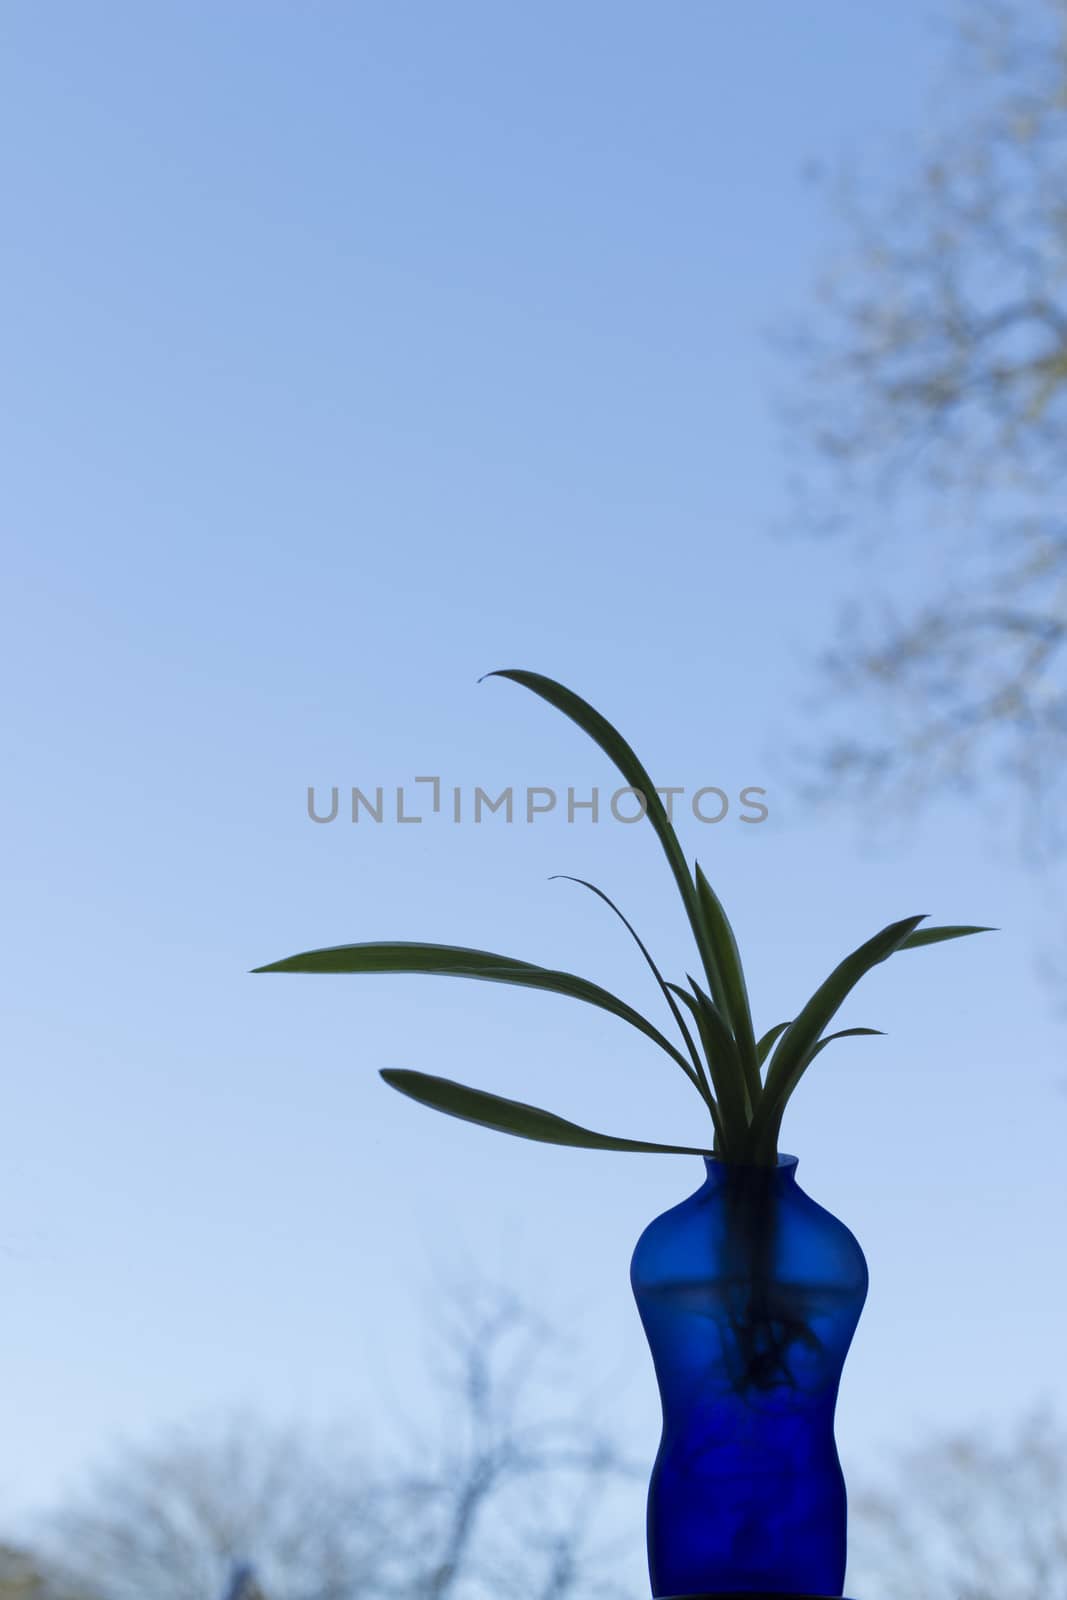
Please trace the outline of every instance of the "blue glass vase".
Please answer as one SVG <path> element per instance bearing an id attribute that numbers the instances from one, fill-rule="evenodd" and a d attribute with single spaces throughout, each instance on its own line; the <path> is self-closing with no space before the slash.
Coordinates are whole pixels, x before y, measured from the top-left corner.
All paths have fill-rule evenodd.
<path id="1" fill-rule="evenodd" d="M 832 1428 L 841 1370 L 866 1297 L 868 1278 L 864 1256 L 852 1232 L 797 1187 L 795 1157 L 782 1154 L 774 1168 L 732 1165 L 706 1157 L 706 1180 L 697 1192 L 653 1221 L 638 1240 L 631 1266 L 631 1282 L 654 1362 L 663 1409 L 663 1432 L 649 1488 L 647 1530 L 652 1593 L 654 1597 L 777 1596 L 842 1597 L 846 1558 L 846 1492 Z"/>

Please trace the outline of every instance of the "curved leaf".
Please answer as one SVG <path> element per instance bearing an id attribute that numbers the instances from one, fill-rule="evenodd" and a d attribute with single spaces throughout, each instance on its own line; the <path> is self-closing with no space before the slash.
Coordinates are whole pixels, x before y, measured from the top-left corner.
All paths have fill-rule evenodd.
<path id="1" fill-rule="evenodd" d="M 254 973 L 279 972 L 349 974 L 424 973 L 472 978 L 555 992 L 590 1003 L 625 1020 L 659 1046 L 689 1073 L 690 1069 L 683 1055 L 655 1026 L 625 1002 L 599 986 L 573 974 L 545 968 L 513 958 L 469 948 L 417 942 L 376 942 L 320 948 L 254 969 Z"/>
<path id="2" fill-rule="evenodd" d="M 729 1154 L 740 1141 L 747 1127 L 742 1078 L 734 1039 L 725 1020 L 714 1003 L 690 976 L 693 994 L 672 983 L 668 986 L 685 1004 L 695 1019 L 704 1049 L 719 1111 L 716 1129 L 725 1154 Z"/>
<path id="3" fill-rule="evenodd" d="M 772 1047 L 784 1031 L 790 1026 L 790 1022 L 786 1021 L 778 1024 L 767 1031 L 759 1040 L 756 1047 L 757 1061 L 759 1066 L 762 1067 Z"/>
<path id="4" fill-rule="evenodd" d="M 590 1131 L 538 1108 L 458 1084 L 450 1080 L 413 1071 L 386 1069 L 379 1074 L 389 1085 L 413 1099 L 438 1111 L 494 1130 L 545 1143 L 606 1150 L 711 1156 L 713 1151 L 617 1138 Z"/>
<path id="5" fill-rule="evenodd" d="M 679 841 L 649 774 L 630 745 L 602 714 L 586 701 L 563 685 L 543 675 L 521 669 L 500 669 L 483 676 L 504 678 L 525 687 L 564 714 L 586 733 L 610 759 L 629 784 L 643 795 L 648 819 L 657 835 L 670 865 L 685 906 L 702 958 L 706 961 L 707 937 L 695 884 Z"/>
<path id="6" fill-rule="evenodd" d="M 960 925 L 932 927 L 914 933 L 902 942 L 898 949 L 912 949 L 948 940 L 988 931 L 1000 931 L 999 929 L 987 927 Z"/>
<path id="7" fill-rule="evenodd" d="M 782 1035 L 770 1061 L 763 1095 L 752 1123 L 752 1141 L 760 1159 L 770 1158 L 770 1142 L 776 1138 L 786 1103 L 811 1059 L 813 1050 L 825 1028 L 847 996 L 865 974 L 896 951 L 924 919 L 924 914 L 900 920 L 887 926 L 844 959 L 816 991 Z"/>
<path id="8" fill-rule="evenodd" d="M 835 1040 L 848 1037 L 869 1036 L 885 1036 L 885 1031 L 862 1027 L 854 1027 L 837 1031 L 820 1040 L 811 1053 L 809 1062 L 831 1042 Z"/>
<path id="9" fill-rule="evenodd" d="M 756 1045 L 746 984 L 736 938 L 723 906 L 697 862 L 695 878 L 709 944 L 709 955 L 714 976 L 713 995 L 734 1034 L 751 1104 L 755 1105 L 761 1091 Z"/>
<path id="10" fill-rule="evenodd" d="M 653 957 L 633 926 L 612 899 L 598 887 L 589 881 L 566 874 L 553 874 L 552 880 L 570 881 L 586 888 L 606 903 L 624 925 L 638 947 L 662 992 L 691 1055 L 695 1070 L 688 1075 L 704 1096 L 710 1093 L 700 1057 L 681 1012 Z"/>
<path id="11" fill-rule="evenodd" d="M 804 1065 L 804 1071 L 826 1047 L 830 1043 L 842 1038 L 864 1036 L 884 1036 L 884 1030 L 878 1030 L 862 1027 L 856 1027 L 837 1031 L 820 1040 L 810 1051 Z M 771 1121 L 770 1128 L 773 1132 L 773 1139 L 776 1147 L 781 1123 L 788 1095 L 781 1103 Z M 765 1138 L 765 1143 L 769 1138 L 769 1133 Z"/>
<path id="12" fill-rule="evenodd" d="M 500 676 L 525 687 L 571 719 L 602 749 L 631 786 L 644 795 L 647 817 L 660 841 L 682 897 L 704 969 L 716 1003 L 728 1010 L 716 959 L 717 934 L 708 923 L 707 911 L 670 819 L 650 777 L 634 750 L 613 725 L 589 703 L 554 679 L 523 669 L 501 669 L 485 674 L 484 678 Z M 747 996 L 743 1013 L 730 1025 L 741 1029 L 742 1052 L 750 1095 L 758 1091 L 750 1015 L 746 1027 Z M 720 905 L 721 920 L 730 928 Z"/>

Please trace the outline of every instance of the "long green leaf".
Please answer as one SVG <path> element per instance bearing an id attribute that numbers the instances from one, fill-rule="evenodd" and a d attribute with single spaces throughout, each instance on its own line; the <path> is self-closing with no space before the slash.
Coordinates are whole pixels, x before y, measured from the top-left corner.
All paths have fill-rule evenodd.
<path id="1" fill-rule="evenodd" d="M 693 994 L 673 983 L 668 986 L 692 1013 L 702 1040 L 719 1112 L 716 1127 L 724 1155 L 730 1155 L 742 1143 L 748 1124 L 745 1108 L 743 1079 L 734 1038 L 720 1011 L 694 980 L 690 978 Z"/>
<path id="2" fill-rule="evenodd" d="M 697 862 L 695 875 L 698 897 L 701 905 L 715 980 L 713 994 L 736 1039 L 750 1103 L 754 1108 L 761 1091 L 758 1060 L 748 995 L 741 959 L 734 932 L 721 902 Z"/>
<path id="3" fill-rule="evenodd" d="M 369 942 L 323 948 L 299 954 L 252 970 L 258 973 L 275 972 L 350 974 L 419 973 L 472 978 L 555 992 L 590 1003 L 625 1020 L 659 1046 L 687 1072 L 691 1069 L 684 1056 L 655 1026 L 625 1002 L 599 986 L 581 977 L 481 950 L 418 942 Z"/>
<path id="4" fill-rule="evenodd" d="M 999 931 L 999 929 L 988 927 L 956 925 L 933 927 L 921 930 L 910 936 L 897 947 L 901 950 L 912 949 L 986 931 Z"/>
<path id="5" fill-rule="evenodd" d="M 634 927 L 616 904 L 604 891 L 589 881 L 566 874 L 553 874 L 552 880 L 570 881 L 589 890 L 607 904 L 631 935 L 653 975 L 670 1009 L 692 1058 L 694 1070 L 688 1075 L 705 1098 L 710 1094 L 710 1088 L 704 1075 L 701 1059 L 680 1009 L 655 960 Z"/>
<path id="6" fill-rule="evenodd" d="M 696 887 L 677 836 L 651 778 L 633 749 L 613 725 L 589 703 L 563 685 L 543 675 L 521 669 L 500 669 L 483 676 L 504 678 L 523 686 L 564 714 L 586 733 L 610 759 L 629 784 L 644 796 L 647 817 L 658 837 L 678 886 L 703 961 L 707 964 L 708 938 Z"/>
<path id="7" fill-rule="evenodd" d="M 628 783 L 645 797 L 647 816 L 663 847 L 680 892 L 714 1000 L 725 1012 L 730 1010 L 716 958 L 716 938 L 708 921 L 707 910 L 669 817 L 649 775 L 633 749 L 613 725 L 589 703 L 563 685 L 543 675 L 522 669 L 501 669 L 483 676 L 509 679 L 530 690 L 576 723 L 609 757 Z M 742 1053 L 750 1095 L 758 1092 L 758 1072 L 755 1068 L 751 1020 L 746 1004 L 737 1022 L 730 1020 L 735 1032 L 740 1025 Z M 721 906 L 717 907 L 727 930 L 729 926 Z"/>
<path id="8" fill-rule="evenodd" d="M 617 1138 L 590 1131 L 538 1108 L 458 1084 L 450 1080 L 413 1071 L 386 1069 L 380 1075 L 390 1086 L 413 1099 L 438 1111 L 485 1127 L 531 1140 L 560 1145 L 616 1151 L 664 1153 L 710 1156 L 713 1152 L 708 1150 Z"/>
<path id="9" fill-rule="evenodd" d="M 789 1020 L 776 1025 L 770 1029 L 759 1039 L 756 1049 L 758 1065 L 762 1067 L 771 1049 L 781 1035 L 790 1025 Z"/>
<path id="10" fill-rule="evenodd" d="M 925 914 L 898 921 L 887 926 L 844 959 L 816 991 L 782 1035 L 770 1061 L 763 1095 L 752 1123 L 752 1145 L 759 1160 L 773 1157 L 772 1141 L 776 1138 L 784 1107 L 810 1061 L 812 1052 L 822 1033 L 844 1000 L 865 974 L 896 951 L 924 918 Z"/>
<path id="11" fill-rule="evenodd" d="M 884 1037 L 884 1030 L 878 1030 L 862 1027 L 856 1027 L 837 1031 L 821 1039 L 809 1052 L 805 1065 L 805 1070 L 830 1043 L 843 1038 L 878 1035 Z M 776 1147 L 781 1123 L 788 1095 L 780 1104 L 770 1124 L 770 1129 L 773 1133 L 773 1139 Z"/>
<path id="12" fill-rule="evenodd" d="M 821 1039 L 811 1052 L 811 1060 L 825 1048 L 829 1043 L 842 1038 L 865 1036 L 885 1036 L 885 1031 L 862 1027 L 854 1027 L 837 1031 Z"/>

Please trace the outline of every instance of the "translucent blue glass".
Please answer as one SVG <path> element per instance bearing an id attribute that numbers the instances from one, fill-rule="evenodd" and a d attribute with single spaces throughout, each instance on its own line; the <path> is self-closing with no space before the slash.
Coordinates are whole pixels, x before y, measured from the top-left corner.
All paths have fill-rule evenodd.
<path id="1" fill-rule="evenodd" d="M 848 1228 L 808 1197 L 796 1183 L 796 1157 L 781 1155 L 776 1168 L 732 1166 L 707 1157 L 705 1182 L 697 1192 L 653 1221 L 638 1240 L 631 1266 L 632 1285 L 654 1361 L 663 1409 L 663 1432 L 649 1488 L 647 1530 L 653 1596 L 772 1595 L 841 1597 L 846 1562 L 846 1492 L 832 1428 L 841 1370 L 867 1293 L 867 1267 L 861 1248 Z"/>

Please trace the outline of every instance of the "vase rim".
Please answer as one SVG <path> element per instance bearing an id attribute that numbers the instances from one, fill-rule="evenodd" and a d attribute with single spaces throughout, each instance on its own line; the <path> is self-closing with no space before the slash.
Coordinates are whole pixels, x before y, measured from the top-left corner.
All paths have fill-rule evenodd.
<path id="1" fill-rule="evenodd" d="M 748 1163 L 723 1162 L 719 1157 L 705 1155 L 703 1159 L 709 1175 L 720 1173 L 729 1169 L 749 1171 L 775 1171 L 780 1172 L 793 1171 L 799 1162 L 797 1156 L 787 1153 L 778 1153 L 775 1169 Z"/>

